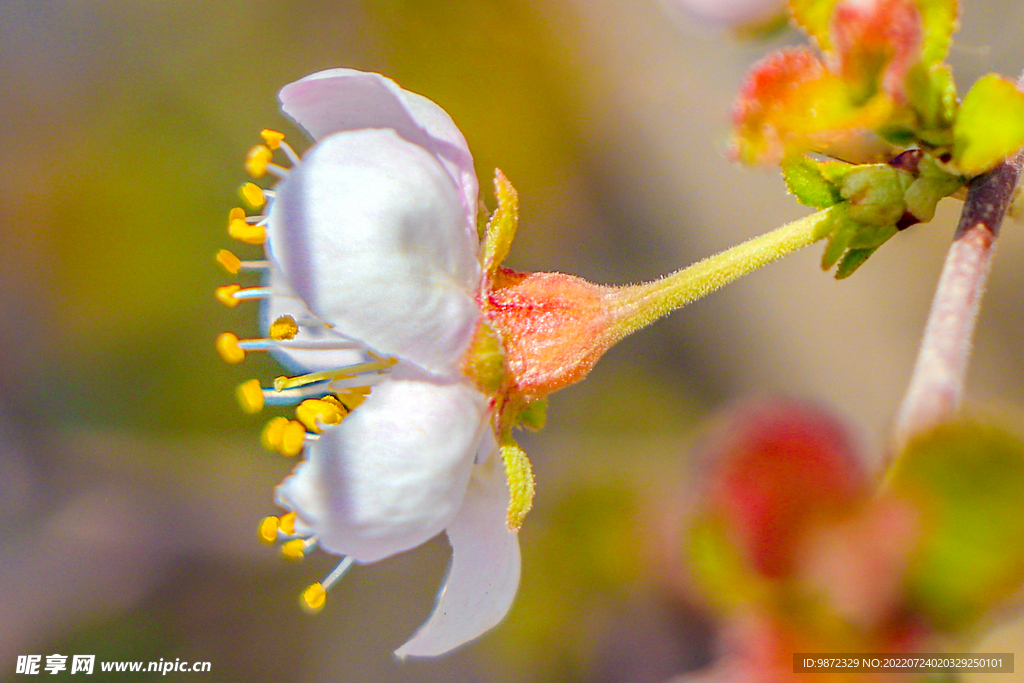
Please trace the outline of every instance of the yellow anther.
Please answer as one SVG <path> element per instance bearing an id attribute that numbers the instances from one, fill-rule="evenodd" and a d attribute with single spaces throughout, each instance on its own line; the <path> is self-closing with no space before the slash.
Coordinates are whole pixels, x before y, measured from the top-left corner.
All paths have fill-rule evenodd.
<path id="1" fill-rule="evenodd" d="M 305 553 L 305 541 L 302 539 L 293 539 L 282 544 L 281 549 L 281 555 L 290 560 L 297 561 L 304 559 Z"/>
<path id="2" fill-rule="evenodd" d="M 236 396 L 243 411 L 247 413 L 255 413 L 261 411 L 264 405 L 264 400 L 262 388 L 258 380 L 254 379 L 239 385 L 236 390 Z"/>
<path id="3" fill-rule="evenodd" d="M 272 159 L 272 153 L 270 147 L 263 145 L 256 145 L 248 152 L 245 164 L 245 167 L 248 173 L 255 178 L 260 178 L 266 174 L 268 166 Z"/>
<path id="4" fill-rule="evenodd" d="M 287 457 L 294 457 L 301 453 L 305 441 L 306 433 L 306 427 L 300 422 L 293 420 L 283 427 L 280 445 L 278 449 L 281 454 Z"/>
<path id="5" fill-rule="evenodd" d="M 257 225 L 248 223 L 243 219 L 237 218 L 229 222 L 228 233 L 231 238 L 248 244 L 261 245 L 265 243 L 266 239 L 266 228 L 262 225 Z"/>
<path id="6" fill-rule="evenodd" d="M 276 417 L 268 421 L 261 434 L 261 444 L 268 450 L 274 452 L 279 452 L 281 445 L 284 431 L 289 422 L 288 418 L 282 417 Z"/>
<path id="7" fill-rule="evenodd" d="M 335 425 L 340 423 L 347 412 L 338 403 L 319 399 L 306 399 L 296 409 L 295 414 L 297 419 L 310 431 L 318 434 L 322 432 L 321 425 Z"/>
<path id="8" fill-rule="evenodd" d="M 244 184 L 241 188 L 240 192 L 242 197 L 249 205 L 255 209 L 261 208 L 266 202 L 263 192 L 263 189 L 254 183 L 250 182 Z"/>
<path id="9" fill-rule="evenodd" d="M 225 332 L 218 336 L 216 342 L 216 348 L 218 353 L 223 360 L 230 364 L 236 364 L 241 362 L 245 357 L 245 351 L 240 347 L 238 338 L 232 333 Z"/>
<path id="10" fill-rule="evenodd" d="M 279 526 L 279 521 L 278 517 L 272 516 L 268 516 L 262 520 L 259 526 L 258 533 L 261 540 L 268 544 L 273 544 L 277 538 Z"/>
<path id="11" fill-rule="evenodd" d="M 285 315 L 278 318 L 270 325 L 269 334 L 270 338 L 279 341 L 291 340 L 295 337 L 299 330 L 297 323 L 292 316 Z"/>
<path id="12" fill-rule="evenodd" d="M 307 612 L 314 613 L 319 612 L 324 606 L 326 599 L 326 591 L 320 582 L 311 585 L 303 592 L 300 599 L 300 603 Z"/>
<path id="13" fill-rule="evenodd" d="M 246 214 L 245 210 L 240 207 L 235 207 L 230 210 L 228 219 L 229 225 L 233 220 L 240 219 L 246 219 Z"/>
<path id="14" fill-rule="evenodd" d="M 228 285 L 216 288 L 215 295 L 220 302 L 229 307 L 235 307 L 240 301 L 233 296 L 242 289 L 239 285 Z"/>
<path id="15" fill-rule="evenodd" d="M 350 412 L 354 410 L 365 401 L 366 397 L 370 394 L 371 388 L 367 386 L 365 387 L 358 387 L 337 392 L 337 400 Z"/>
<path id="16" fill-rule="evenodd" d="M 327 395 L 318 400 L 320 400 L 330 404 L 340 411 L 344 414 L 348 414 L 346 413 L 349 412 L 337 397 L 332 395 Z"/>
<path id="17" fill-rule="evenodd" d="M 318 400 L 320 400 L 333 406 L 341 415 L 342 419 L 350 413 L 352 409 L 348 408 L 339 398 L 333 395 L 327 395 Z"/>
<path id="18" fill-rule="evenodd" d="M 222 249 L 217 252 L 216 260 L 229 274 L 237 274 L 241 268 L 241 260 L 234 254 L 230 250 Z"/>
<path id="19" fill-rule="evenodd" d="M 285 136 L 282 132 L 269 129 L 265 129 L 260 132 L 260 135 L 269 149 L 274 150 L 278 149 Z"/>
<path id="20" fill-rule="evenodd" d="M 280 517 L 279 529 L 286 535 L 294 535 L 295 531 L 295 526 L 296 512 L 290 512 Z"/>

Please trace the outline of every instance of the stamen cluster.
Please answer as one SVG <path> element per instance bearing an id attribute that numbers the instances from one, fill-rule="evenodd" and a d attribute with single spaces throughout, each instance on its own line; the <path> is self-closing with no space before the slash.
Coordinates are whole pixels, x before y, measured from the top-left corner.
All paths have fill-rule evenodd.
<path id="1" fill-rule="evenodd" d="M 314 356 L 313 366 L 329 365 L 340 358 L 352 362 L 338 367 L 274 379 L 273 387 L 265 388 L 255 379 L 242 383 L 236 392 L 241 408 L 247 413 L 257 413 L 267 406 L 295 406 L 294 419 L 278 416 L 267 421 L 260 439 L 266 449 L 292 458 L 301 454 L 306 444 L 319 438 L 325 427 L 338 425 L 369 396 L 372 382 L 388 372 L 396 359 L 381 357 L 354 340 L 344 338 L 331 331 L 331 326 L 312 315 L 295 297 L 272 286 L 243 287 L 233 284 L 217 288 L 215 297 L 231 309 L 245 301 L 264 301 L 265 312 L 289 310 L 265 324 L 266 338 L 242 339 L 227 331 L 216 339 L 217 352 L 226 363 L 240 364 L 249 352 L 274 352 L 307 365 Z M 231 209 L 228 219 L 228 236 L 244 244 L 263 247 L 267 252 L 267 224 L 275 193 L 249 181 L 240 188 L 240 196 L 254 215 L 248 215 L 242 206 Z M 296 511 L 280 516 L 266 517 L 259 525 L 259 537 L 268 544 L 279 543 L 282 556 L 297 562 L 318 545 L 316 535 L 296 532 Z M 245 169 L 257 180 L 269 174 L 286 178 L 289 168 L 273 163 L 273 151 L 280 150 L 294 166 L 301 160 L 279 131 L 262 130 L 263 143 L 253 147 L 246 156 Z M 269 252 L 264 259 L 244 261 L 227 249 L 217 252 L 216 260 L 229 274 L 258 273 L 265 283 L 272 279 Z M 302 593 L 302 605 L 314 612 L 324 607 L 326 588 L 339 579 L 354 561 L 346 557 L 325 581 L 314 583 Z"/>

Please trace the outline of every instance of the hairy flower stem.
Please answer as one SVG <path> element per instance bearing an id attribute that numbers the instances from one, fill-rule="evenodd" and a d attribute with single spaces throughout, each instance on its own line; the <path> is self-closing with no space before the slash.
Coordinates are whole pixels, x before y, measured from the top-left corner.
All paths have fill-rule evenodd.
<path id="1" fill-rule="evenodd" d="M 751 272 L 817 241 L 825 236 L 824 228 L 830 210 L 826 209 L 797 220 L 691 265 L 653 282 L 621 288 L 614 293 L 616 321 L 613 326 L 616 341 L 648 325 L 667 314 L 709 294 Z"/>
<path id="2" fill-rule="evenodd" d="M 960 220 L 942 271 L 911 380 L 897 417 L 895 432 L 895 446 L 897 454 L 915 436 L 950 418 L 957 410 L 961 399 L 976 321 L 993 253 L 993 245 L 1015 192 L 1024 159 L 1023 150 L 971 183 Z"/>

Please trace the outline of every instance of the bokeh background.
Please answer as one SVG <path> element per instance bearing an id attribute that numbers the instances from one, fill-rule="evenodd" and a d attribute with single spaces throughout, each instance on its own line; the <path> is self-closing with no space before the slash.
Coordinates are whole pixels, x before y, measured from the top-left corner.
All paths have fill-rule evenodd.
<path id="1" fill-rule="evenodd" d="M 523 270 L 559 270 L 610 284 L 650 279 L 804 214 L 773 172 L 741 169 L 723 158 L 729 104 L 749 64 L 770 49 L 802 38 L 788 30 L 754 42 L 666 11 L 656 0 L 332 0 L 1 0 L 0 5 L 0 146 L 6 158 L 0 195 L 0 680 L 13 680 L 17 654 L 96 654 L 99 660 L 210 660 L 210 674 L 170 674 L 160 680 L 275 681 L 661 681 L 709 662 L 714 624 L 679 593 L 669 523 L 691 493 L 691 446 L 715 411 L 749 394 L 781 392 L 817 400 L 848 420 L 867 459 L 881 461 L 959 205 L 948 199 L 935 222 L 900 234 L 850 280 L 837 283 L 816 266 L 821 251 L 814 246 L 670 317 L 612 349 L 586 382 L 552 397 L 548 429 L 523 441 L 538 474 L 538 498 L 522 532 L 524 570 L 520 596 L 505 623 L 483 639 L 439 660 L 397 662 L 391 654 L 429 614 L 449 558 L 444 539 L 372 566 L 358 567 L 333 590 L 324 613 L 309 618 L 296 607 L 299 591 L 328 572 L 333 558 L 315 555 L 293 566 L 256 540 L 256 523 L 273 509 L 271 491 L 291 465 L 258 446 L 262 418 L 240 414 L 232 394 L 239 381 L 277 374 L 268 360 L 226 367 L 212 349 L 218 332 L 255 333 L 255 308 L 225 309 L 211 292 L 232 279 L 214 265 L 213 254 L 228 243 L 225 218 L 245 177 L 241 160 L 264 126 L 301 136 L 277 111 L 276 90 L 315 70 L 340 66 L 379 71 L 446 107 L 469 140 L 484 189 L 499 166 L 521 193 L 521 226 L 509 264 Z M 985 303 L 969 387 L 974 408 L 1018 417 L 1024 402 L 1024 242 L 1019 225 L 1007 225 Z M 1024 5 L 1014 0 L 965 0 L 953 63 L 962 86 L 988 70 L 1014 75 L 1024 66 Z M 1023 641 L 1012 622 L 988 636 L 980 651 L 1010 651 Z"/>

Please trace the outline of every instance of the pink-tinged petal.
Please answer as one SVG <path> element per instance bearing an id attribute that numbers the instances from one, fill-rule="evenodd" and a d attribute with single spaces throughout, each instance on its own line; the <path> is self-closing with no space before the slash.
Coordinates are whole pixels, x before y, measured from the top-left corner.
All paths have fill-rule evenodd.
<path id="1" fill-rule="evenodd" d="M 748 163 L 775 163 L 788 153 L 803 152 L 812 149 L 822 150 L 865 129 L 872 129 L 884 122 L 890 114 L 891 104 L 887 98 L 874 98 L 864 103 L 852 102 L 846 81 L 827 69 L 815 53 L 806 48 L 784 50 L 771 54 L 754 65 L 739 93 L 732 112 L 734 135 L 731 153 L 738 160 Z"/>
<path id="2" fill-rule="evenodd" d="M 507 528 L 506 517 L 509 495 L 500 459 L 492 456 L 486 464 L 474 466 L 462 508 L 446 530 L 453 549 L 452 565 L 436 608 L 431 617 L 409 641 L 395 652 L 399 656 L 434 656 L 442 654 L 479 636 L 499 623 L 508 611 L 516 594 L 520 575 L 520 557 L 517 534 Z"/>
<path id="3" fill-rule="evenodd" d="M 262 302 L 260 309 L 260 328 L 263 335 L 268 335 L 271 323 L 283 316 L 289 316 L 300 323 L 300 330 L 293 341 L 303 343 L 312 343 L 328 345 L 332 343 L 343 346 L 350 341 L 322 325 L 302 325 L 305 321 L 315 319 L 300 298 L 288 288 L 287 284 L 275 268 L 271 268 L 264 284 L 275 294 Z M 325 350 L 291 349 L 278 348 L 272 352 L 273 357 L 293 374 L 324 371 L 362 362 L 367 359 L 364 351 L 349 349 Z"/>
<path id="4" fill-rule="evenodd" d="M 360 340 L 377 351 L 413 361 L 431 371 L 446 374 L 457 372 L 481 313 L 472 294 L 480 276 L 475 241 L 465 233 L 462 208 L 447 175 L 435 158 L 390 130 L 364 130 L 335 134 L 321 141 L 277 187 L 277 196 L 269 218 L 270 254 L 276 266 L 313 313 L 345 335 Z"/>
<path id="5" fill-rule="evenodd" d="M 300 526 L 316 533 L 321 546 L 332 553 L 349 555 L 361 562 L 373 562 L 421 544 L 447 527 L 461 507 L 480 439 L 488 428 L 488 399 L 467 382 L 438 379 L 405 362 L 394 367 L 390 379 L 374 387 L 370 396 L 337 427 L 326 429 L 318 440 L 307 447 L 307 459 L 276 490 L 279 503 L 297 512 Z"/>
<path id="6" fill-rule="evenodd" d="M 436 155 L 459 189 L 469 228 L 475 231 L 475 219 L 477 208 L 478 184 L 471 154 L 465 139 L 448 114 L 439 106 L 425 97 L 402 89 L 391 80 L 378 74 L 346 69 L 332 69 L 313 74 L 284 87 L 279 95 L 283 111 L 317 140 L 338 132 L 368 128 L 391 128 L 408 141 Z"/>
<path id="7" fill-rule="evenodd" d="M 836 4 L 830 24 L 830 30 L 835 53 L 835 68 L 858 96 L 866 99 L 880 88 L 899 103 L 906 100 L 906 78 L 911 67 L 922 60 L 923 27 L 921 14 L 915 0 L 844 0 Z"/>
<path id="8" fill-rule="evenodd" d="M 748 163 L 774 163 L 783 157 L 793 138 L 799 137 L 792 128 L 811 128 L 809 124 L 798 122 L 796 127 L 789 119 L 808 113 L 806 104 L 815 97 L 820 84 L 835 84 L 838 79 L 828 73 L 820 59 L 808 49 L 790 49 L 769 55 L 753 66 L 738 94 L 732 110 L 732 116 L 735 134 L 732 153 L 739 160 Z M 788 104 L 792 100 L 796 100 L 796 104 Z"/>

